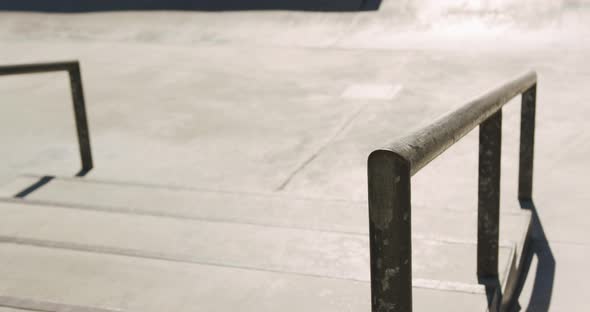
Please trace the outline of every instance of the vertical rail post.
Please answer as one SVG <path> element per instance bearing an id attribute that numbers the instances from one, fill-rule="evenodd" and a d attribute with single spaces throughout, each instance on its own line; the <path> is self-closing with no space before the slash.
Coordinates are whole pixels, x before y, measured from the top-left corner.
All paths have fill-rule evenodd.
<path id="1" fill-rule="evenodd" d="M 519 169 L 518 199 L 522 200 L 532 200 L 533 173 L 534 147 L 535 133 L 536 90 L 536 84 L 522 94 L 521 119 L 520 144 Z"/>
<path id="2" fill-rule="evenodd" d="M 77 175 L 82 176 L 84 175 L 93 168 L 93 164 L 88 126 L 82 82 L 79 63 L 77 62 L 71 65 L 68 69 L 75 117 L 78 139 L 82 168 L 79 174 Z"/>
<path id="3" fill-rule="evenodd" d="M 370 154 L 368 161 L 368 181 L 370 232 L 371 292 L 372 312 L 412 312 L 412 306 L 411 211 L 410 192 L 410 162 L 393 152 L 385 150 L 378 150 Z"/>
<path id="4" fill-rule="evenodd" d="M 478 232 L 477 255 L 477 274 L 481 277 L 494 277 L 498 275 L 499 233 L 500 191 L 501 151 L 502 121 L 502 110 L 500 110 L 480 124 L 479 141 L 479 170 L 478 205 Z"/>

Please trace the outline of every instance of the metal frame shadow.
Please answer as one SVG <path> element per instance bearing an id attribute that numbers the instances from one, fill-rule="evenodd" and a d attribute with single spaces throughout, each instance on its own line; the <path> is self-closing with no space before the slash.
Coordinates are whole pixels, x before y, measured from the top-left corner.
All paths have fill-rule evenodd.
<path id="1" fill-rule="evenodd" d="M 522 256 L 521 266 L 521 272 L 519 278 L 516 282 L 514 293 L 514 298 L 518 299 L 523 291 L 534 257 L 537 257 L 537 263 L 532 290 L 529 302 L 525 303 L 526 311 L 539 312 L 546 312 L 550 311 L 550 305 L 552 297 L 555 277 L 556 265 L 556 261 L 552 250 L 546 235 L 535 205 L 532 200 L 520 200 L 521 209 L 531 210 L 532 218 L 530 234 L 531 238 Z M 522 310 L 521 302 L 514 300 L 509 307 L 508 311 L 513 312 L 517 312 Z"/>

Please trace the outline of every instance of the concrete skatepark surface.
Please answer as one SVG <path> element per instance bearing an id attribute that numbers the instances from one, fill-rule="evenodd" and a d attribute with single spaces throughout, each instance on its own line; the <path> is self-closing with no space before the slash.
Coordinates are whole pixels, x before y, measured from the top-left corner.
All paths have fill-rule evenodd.
<path id="1" fill-rule="evenodd" d="M 0 63 L 7 64 L 73 59 L 81 61 L 96 168 L 86 176 L 90 180 L 189 187 L 198 190 L 315 201 L 337 201 L 366 210 L 366 158 L 368 153 L 528 68 L 535 68 L 539 75 L 534 200 L 549 248 L 537 256 L 519 301 L 524 310 L 550 311 L 584 311 L 589 307 L 583 295 L 588 292 L 586 262 L 590 252 L 586 210 L 589 168 L 585 161 L 590 150 L 586 122 L 590 69 L 586 61 L 590 47 L 589 2 L 560 1 L 535 4 L 531 1 L 489 1 L 485 6 L 476 1 L 452 1 L 445 7 L 433 1 L 400 2 L 384 1 L 379 11 L 356 13 L 248 12 L 215 13 L 191 12 L 131 12 L 75 14 L 0 13 Z M 21 174 L 71 176 L 78 171 L 77 149 L 66 75 L 57 73 L 0 78 L 2 139 L 4 165 L 0 167 L 0 182 L 8 183 Z M 414 177 L 412 194 L 414 206 L 433 212 L 475 213 L 477 206 L 477 131 L 473 132 Z M 519 105 L 509 104 L 504 111 L 502 194 L 503 210 L 515 205 L 518 160 Z M 542 267 L 554 260 L 554 272 Z M 449 227 L 462 227 L 460 222 L 449 220 Z M 24 248 L 19 253 L 42 253 Z"/>

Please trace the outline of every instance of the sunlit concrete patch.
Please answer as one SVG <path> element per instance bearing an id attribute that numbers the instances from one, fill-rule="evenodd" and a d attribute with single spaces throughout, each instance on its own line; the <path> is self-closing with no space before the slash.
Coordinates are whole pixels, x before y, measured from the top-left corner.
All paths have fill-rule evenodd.
<path id="1" fill-rule="evenodd" d="M 354 84 L 356 85 L 351 85 L 345 89 L 341 96 L 342 98 L 349 99 L 367 99 L 386 100 L 390 100 L 396 97 L 396 95 L 403 89 L 402 85 L 380 84 Z"/>

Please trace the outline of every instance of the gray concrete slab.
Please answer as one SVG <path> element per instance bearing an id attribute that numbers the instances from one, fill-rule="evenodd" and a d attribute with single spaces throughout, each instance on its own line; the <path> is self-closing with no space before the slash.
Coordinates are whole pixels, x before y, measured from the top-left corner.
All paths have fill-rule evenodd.
<path id="1" fill-rule="evenodd" d="M 102 85 L 101 81 L 115 79 L 112 73 L 99 77 L 85 74 L 93 71 L 90 64 L 82 65 L 88 94 L 88 111 L 93 117 L 90 123 L 97 167 L 102 169 L 104 176 L 118 176 L 122 172 L 136 179 L 198 185 L 218 188 L 250 190 L 271 189 L 282 183 L 288 175 L 329 139 L 333 134 L 359 108 L 358 100 L 341 99 L 340 94 L 349 84 L 329 86 L 312 78 L 313 72 L 291 73 L 296 67 L 282 65 L 288 59 L 296 55 L 280 55 L 282 60 L 271 65 L 260 54 L 258 66 L 253 62 L 243 67 L 228 64 L 226 73 L 204 70 L 212 60 L 195 61 L 192 49 L 179 48 L 185 56 L 175 55 L 176 66 L 156 63 L 135 73 L 138 63 L 134 65 L 129 61 L 144 53 L 138 49 L 115 62 L 111 59 L 97 66 L 118 68 L 122 74 L 140 78 L 144 87 L 158 91 L 160 98 L 122 81 L 119 89 L 103 89 L 97 99 L 93 94 L 91 85 Z M 12 103 L 12 116 L 28 116 L 17 123 L 6 114 L 3 120 L 11 132 L 5 133 L 8 145 L 27 147 L 16 155 L 28 155 L 23 158 L 11 158 L 12 167 L 26 167 L 34 171 L 48 166 L 68 174 L 77 167 L 75 140 L 66 81 L 63 75 L 56 74 L 51 77 L 32 77 L 42 84 L 49 83 L 45 88 L 23 94 L 22 89 L 14 88 L 14 84 L 26 83 L 30 77 L 9 77 L 3 80 L 2 88 L 7 103 Z M 108 44 L 98 49 L 74 45 L 69 47 L 60 45 L 54 57 L 82 55 L 81 48 L 94 55 L 103 54 L 100 50 L 111 49 L 112 45 Z M 224 61 L 256 52 L 245 49 L 241 51 L 213 48 L 202 55 L 214 55 Z M 38 105 L 33 94 L 37 92 L 57 100 Z M 319 113 L 316 108 L 325 105 L 328 98 L 339 108 Z M 302 92 L 308 94 L 305 102 L 295 100 Z M 152 57 L 171 53 L 165 50 L 155 51 Z M 42 117 L 44 126 L 35 128 L 36 120 Z M 197 90 L 208 90 L 209 95 L 198 91 L 188 97 L 182 96 Z M 150 166 L 129 167 L 129 163 L 144 163 Z M 165 114 L 155 103 L 166 103 Z M 145 103 L 141 110 L 128 103 Z M 165 67 L 170 75 L 167 79 L 159 67 Z M 41 138 L 47 138 L 47 145 L 36 142 Z M 318 68 L 325 61 L 321 58 L 316 61 Z M 199 71 L 202 79 L 195 79 L 193 75 Z M 195 169 L 189 173 L 180 167 Z M 238 93 L 232 92 L 237 88 L 244 90 Z M 22 49 L 11 45 L 16 51 Z M 291 107 L 286 112 L 282 107 Z"/>
<path id="2" fill-rule="evenodd" d="M 73 251 L 49 249 L 27 246 L 0 244 L 2 258 L 0 292 L 9 296 L 95 307 L 131 311 L 162 311 L 167 310 L 182 311 L 229 311 L 239 306 L 242 311 L 274 311 L 278 310 L 295 311 L 369 311 L 369 284 L 364 282 L 344 281 L 336 279 L 316 278 L 257 271 L 179 263 L 108 255 L 99 255 Z M 415 287 L 416 311 L 430 311 L 435 308 L 441 311 L 486 311 L 485 296 L 461 292 L 443 292 Z"/>
<path id="3" fill-rule="evenodd" d="M 291 49 L 277 48 L 210 46 L 195 48 L 183 46 L 168 47 L 119 43 L 95 43 L 91 45 L 63 42 L 44 44 L 45 58 L 80 57 L 83 62 L 93 143 L 97 167 L 91 174 L 100 178 L 121 179 L 123 171 L 126 179 L 234 190 L 267 191 L 279 189 L 308 196 L 362 199 L 366 197 L 364 170 L 366 155 L 373 149 L 475 95 L 527 67 L 532 63 L 517 55 L 499 56 L 490 53 L 485 57 L 498 58 L 497 70 L 489 70 L 479 62 L 481 52 L 462 57 L 462 62 L 457 62 L 455 53 L 325 49 Z M 45 77 L 22 77 L 0 84 L 14 114 L 27 117 L 17 121 L 5 114 L 6 142 L 18 149 L 12 161 L 14 167 L 40 173 L 73 174 L 78 170 L 73 124 L 65 81 L 52 81 Z M 433 202 L 450 202 L 475 203 L 473 188 L 475 149 L 466 140 L 457 161 L 465 164 L 465 175 L 456 175 L 456 187 L 465 188 L 465 194 L 433 192 L 433 186 L 440 185 L 445 174 L 428 174 L 428 189 L 416 188 L 416 199 L 431 198 Z M 360 84 L 402 86 L 400 93 L 393 99 L 343 99 L 342 95 L 351 87 Z M 3 62 L 26 61 L 26 57 L 20 51 L 36 51 L 38 44 L 20 41 L 7 47 L 6 55 L 19 55 Z M 14 86 L 30 85 L 32 79 L 42 86 L 25 94 Z M 254 55 L 253 61 L 225 63 L 229 59 L 237 59 L 244 55 Z M 101 52 L 106 49 L 115 49 L 119 54 L 114 58 Z M 506 168 L 514 168 L 516 157 L 504 162 Z M 41 108 L 37 104 L 41 98 L 52 99 Z M 451 93 L 445 91 L 459 85 L 464 87 Z M 105 86 L 104 81 L 117 82 L 115 86 Z M 453 73 L 456 67 L 472 69 Z M 170 55 L 172 60 L 158 58 L 163 54 Z M 165 72 L 154 73 L 157 68 L 168 68 Z M 131 103 L 143 103 L 138 109 Z M 168 92 L 145 92 L 160 89 Z M 165 109 L 156 103 L 167 103 Z M 231 90 L 241 90 L 239 96 Z"/>

